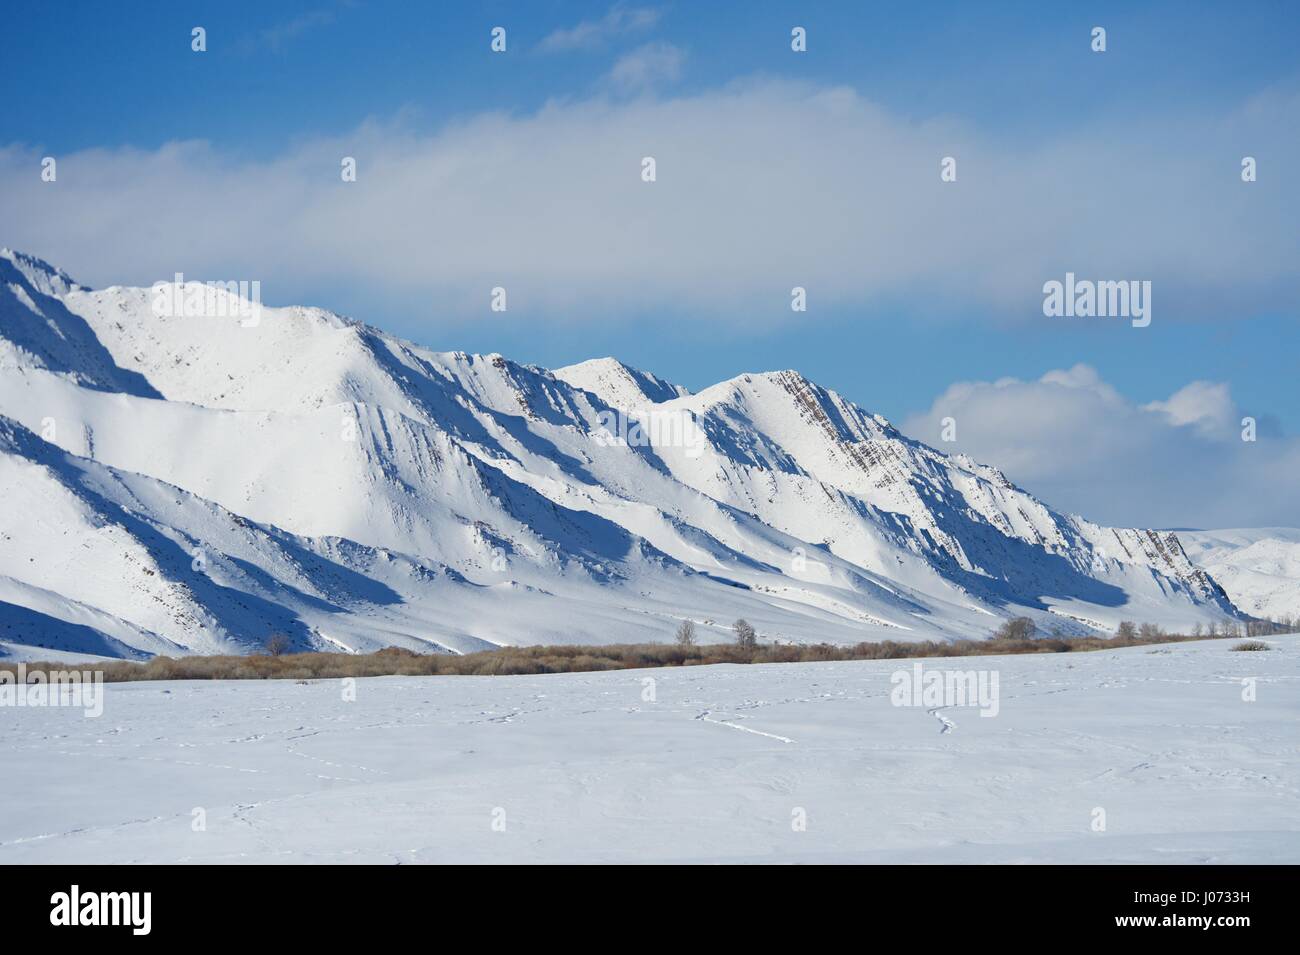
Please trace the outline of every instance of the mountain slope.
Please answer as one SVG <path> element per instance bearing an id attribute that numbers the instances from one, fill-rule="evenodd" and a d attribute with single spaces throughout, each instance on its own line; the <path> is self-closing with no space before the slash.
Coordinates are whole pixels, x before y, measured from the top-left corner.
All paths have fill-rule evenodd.
<path id="1" fill-rule="evenodd" d="M 158 396 L 144 379 L 119 367 L 87 322 L 64 305 L 63 297 L 82 290 L 71 278 L 39 259 L 6 249 L 0 249 L 0 320 L 0 373 L 31 366 L 66 374 L 79 384 L 95 389 Z"/>

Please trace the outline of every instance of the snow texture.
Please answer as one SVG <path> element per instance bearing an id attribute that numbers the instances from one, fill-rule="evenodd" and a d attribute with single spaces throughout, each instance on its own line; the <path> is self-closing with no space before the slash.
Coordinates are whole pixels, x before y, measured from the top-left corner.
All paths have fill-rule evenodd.
<path id="1" fill-rule="evenodd" d="M 357 681 L 355 701 L 344 702 L 339 680 L 111 684 L 99 719 L 72 708 L 0 709 L 0 747 L 9 774 L 23 781 L 23 798 L 0 801 L 0 863 L 871 862 L 1300 863 L 1300 766 L 1294 758 L 1300 698 L 1300 636 L 1269 637 L 1270 652 L 1230 652 L 1231 639 L 1087 653 L 925 660 L 926 667 L 997 672 L 1000 707 L 991 719 L 971 707 L 893 706 L 891 676 L 918 661 L 716 666 L 525 677 L 372 678 Z M 1246 679 L 1255 680 L 1255 701 L 1244 700 Z"/>

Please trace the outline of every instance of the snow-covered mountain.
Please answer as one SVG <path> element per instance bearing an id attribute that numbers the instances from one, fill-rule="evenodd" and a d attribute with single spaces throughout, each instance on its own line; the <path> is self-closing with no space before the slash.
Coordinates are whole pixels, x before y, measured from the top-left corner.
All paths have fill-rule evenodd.
<path id="1" fill-rule="evenodd" d="M 463 651 L 494 645 L 665 640 L 681 617 L 695 619 L 704 639 L 726 639 L 731 621 L 744 615 L 769 639 L 840 642 L 985 636 L 1006 616 L 1025 614 L 1070 633 L 1112 629 L 1123 618 L 1185 628 L 1239 613 L 1212 575 L 1191 563 L 1175 533 L 1103 527 L 1053 511 L 988 466 L 932 449 L 793 371 L 742 375 L 695 393 L 607 358 L 549 371 L 496 356 L 433 352 L 320 308 L 265 308 L 250 322 L 230 291 L 208 291 L 206 314 L 181 317 L 156 309 L 158 289 L 86 289 L 39 259 L 4 250 L 0 268 L 0 641 L 110 655 L 256 649 L 277 632 L 298 646 L 355 651 L 390 645 Z M 160 289 L 183 300 L 195 285 Z"/>
<path id="2" fill-rule="evenodd" d="M 1220 583 L 1238 608 L 1253 616 L 1275 620 L 1289 619 L 1300 620 L 1300 528 L 1264 528 L 1198 531 L 1180 531 L 1178 535 L 1190 559 Z"/>

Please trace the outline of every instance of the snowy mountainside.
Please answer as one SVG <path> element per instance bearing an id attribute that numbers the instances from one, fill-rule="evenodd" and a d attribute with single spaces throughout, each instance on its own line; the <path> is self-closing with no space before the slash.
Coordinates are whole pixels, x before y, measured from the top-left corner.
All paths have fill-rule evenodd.
<path id="1" fill-rule="evenodd" d="M 1287 617 L 1300 620 L 1300 528 L 1255 528 L 1205 531 L 1179 531 L 1178 535 L 1192 561 L 1220 582 L 1238 607 L 1250 615 L 1276 620 Z"/>
<path id="2" fill-rule="evenodd" d="M 1185 627 L 1238 613 L 1213 576 L 1190 562 L 1175 534 L 1104 527 L 1054 512 L 990 467 L 916 443 L 879 418 L 792 372 L 741 375 L 695 394 L 609 358 L 550 371 L 494 356 L 434 352 L 322 309 L 264 307 L 252 324 L 231 310 L 199 317 L 158 314 L 151 288 L 85 289 L 41 261 L 9 251 L 0 254 L 0 464 L 16 493 L 0 513 L 0 640 L 124 654 L 255 649 L 274 631 L 300 647 L 358 650 L 393 644 L 460 651 L 500 644 L 663 640 L 682 616 L 696 620 L 703 639 L 727 639 L 730 621 L 744 615 L 770 639 L 839 641 L 983 637 L 1008 615 L 1026 614 L 1069 633 L 1111 628 L 1123 618 Z M 6 634 L 6 620 L 28 637 Z"/>

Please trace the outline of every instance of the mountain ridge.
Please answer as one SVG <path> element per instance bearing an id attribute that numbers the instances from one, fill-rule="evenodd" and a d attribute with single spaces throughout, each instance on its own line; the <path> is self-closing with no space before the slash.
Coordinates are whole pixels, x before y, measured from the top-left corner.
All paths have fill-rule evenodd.
<path id="1" fill-rule="evenodd" d="M 208 614 L 192 644 L 251 650 L 262 631 L 291 630 L 299 646 L 358 649 L 391 643 L 456 651 L 506 643 L 664 639 L 680 616 L 697 620 L 707 639 L 724 639 L 730 619 L 745 614 L 771 636 L 789 640 L 952 639 L 986 634 L 1001 617 L 1022 613 L 1069 632 L 1106 630 L 1124 617 L 1182 627 L 1241 615 L 1214 578 L 1188 560 L 1176 534 L 1099 525 L 1053 511 L 991 466 L 929 447 L 794 370 L 742 374 L 695 393 L 609 357 L 548 370 L 495 355 L 436 352 L 324 309 L 265 307 L 252 327 L 235 314 L 185 317 L 155 314 L 149 288 L 86 289 L 39 259 L 7 251 L 0 259 L 13 280 L 0 288 L 0 416 L 73 458 L 175 488 L 263 530 L 259 585 L 236 581 L 236 591 L 272 604 L 252 623 L 232 611 Z M 378 578 L 396 597 L 377 604 L 349 596 L 328 612 L 292 595 L 304 583 L 270 556 L 278 533 L 320 558 L 341 540 L 354 550 L 346 569 L 369 580 L 383 552 L 402 567 Z M 0 568 L 33 588 L 57 581 L 50 572 L 8 560 Z M 28 460 L 32 444 L 10 441 L 4 453 Z M 166 514 L 150 514 L 151 522 L 183 536 Z"/>

